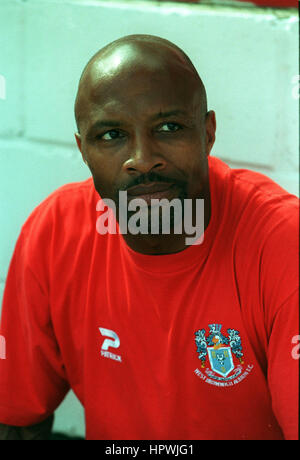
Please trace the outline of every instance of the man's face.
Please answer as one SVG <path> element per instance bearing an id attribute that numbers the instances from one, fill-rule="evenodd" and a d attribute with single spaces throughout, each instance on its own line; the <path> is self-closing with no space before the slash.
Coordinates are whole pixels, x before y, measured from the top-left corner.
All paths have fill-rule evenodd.
<path id="1" fill-rule="evenodd" d="M 119 190 L 126 190 L 129 198 L 169 198 L 204 198 L 208 188 L 208 177 L 207 156 L 213 144 L 211 133 L 214 123 L 214 112 L 209 112 L 207 116 L 203 111 L 201 98 L 196 79 L 180 65 L 176 62 L 155 62 L 148 55 L 138 56 L 126 48 L 102 60 L 100 65 L 95 66 L 87 79 L 82 100 L 80 134 L 77 138 L 79 148 L 92 173 L 96 189 L 102 198 L 111 198 L 117 203 Z"/>

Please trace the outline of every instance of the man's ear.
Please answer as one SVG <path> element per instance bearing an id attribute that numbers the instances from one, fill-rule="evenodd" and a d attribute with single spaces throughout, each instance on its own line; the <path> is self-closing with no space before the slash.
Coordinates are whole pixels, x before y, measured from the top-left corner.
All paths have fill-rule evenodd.
<path id="1" fill-rule="evenodd" d="M 216 125 L 216 121 L 215 112 L 213 111 L 208 111 L 206 115 L 205 120 L 206 140 L 206 153 L 208 157 L 209 155 L 211 150 L 214 144 L 215 140 Z"/>
<path id="2" fill-rule="evenodd" d="M 79 133 L 75 133 L 75 137 L 78 148 L 80 150 L 83 160 L 86 164 L 88 164 L 84 154 L 82 150 L 81 141 L 81 135 Z"/>

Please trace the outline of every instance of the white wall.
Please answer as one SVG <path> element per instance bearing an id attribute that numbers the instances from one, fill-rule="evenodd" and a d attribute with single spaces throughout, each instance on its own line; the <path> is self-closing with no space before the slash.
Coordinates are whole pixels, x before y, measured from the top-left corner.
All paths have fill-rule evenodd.
<path id="1" fill-rule="evenodd" d="M 0 214 L 1 218 L 0 245 L 0 301 L 11 254 L 22 224 L 33 208 L 53 190 L 64 183 L 88 178 L 89 174 L 75 146 L 74 131 L 73 104 L 78 80 L 83 67 L 94 52 L 109 42 L 124 35 L 136 33 L 154 34 L 169 39 L 181 47 L 191 57 L 207 88 L 209 109 L 215 110 L 217 117 L 217 139 L 212 153 L 235 167 L 245 167 L 263 172 L 271 177 L 292 193 L 298 194 L 298 51 L 297 46 L 298 24 L 296 11 L 263 10 L 253 7 L 230 7 L 130 1 L 38 0 L 0 0 L 0 139 Z M 58 410 L 55 428 L 75 435 L 84 433 L 83 411 L 71 393 Z"/>

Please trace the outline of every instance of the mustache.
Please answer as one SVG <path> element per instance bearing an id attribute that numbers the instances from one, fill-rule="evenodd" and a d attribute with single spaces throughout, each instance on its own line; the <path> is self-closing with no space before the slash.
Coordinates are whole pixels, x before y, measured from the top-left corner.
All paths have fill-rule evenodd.
<path id="1" fill-rule="evenodd" d="M 155 172 L 151 172 L 143 174 L 139 176 L 134 178 L 133 177 L 131 181 L 127 183 L 122 185 L 118 190 L 121 191 L 125 191 L 132 187 L 153 182 L 157 182 L 170 183 L 177 185 L 183 188 L 185 188 L 187 184 L 187 182 L 186 181 L 175 178 L 164 176 Z"/>

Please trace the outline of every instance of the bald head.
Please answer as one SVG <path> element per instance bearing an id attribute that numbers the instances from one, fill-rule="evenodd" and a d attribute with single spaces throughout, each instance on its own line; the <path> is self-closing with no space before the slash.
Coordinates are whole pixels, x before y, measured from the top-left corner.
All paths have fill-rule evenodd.
<path id="1" fill-rule="evenodd" d="M 207 111 L 207 105 L 206 92 L 203 84 L 196 70 L 188 56 L 178 47 L 170 41 L 156 36 L 148 35 L 130 35 L 121 38 L 110 43 L 96 53 L 87 63 L 82 73 L 79 83 L 75 105 L 75 115 L 78 131 L 80 133 L 80 124 L 85 121 L 87 107 L 90 106 L 89 101 L 95 98 L 95 93 L 98 93 L 109 84 L 113 84 L 118 79 L 128 78 L 128 82 L 134 80 L 142 71 L 144 76 L 146 71 L 149 78 L 156 77 L 163 74 L 173 80 L 175 72 L 180 74 L 182 79 L 186 80 L 186 85 L 192 85 L 198 93 L 202 113 L 205 115 Z M 147 79 L 145 79 L 145 92 L 147 85 Z"/>

